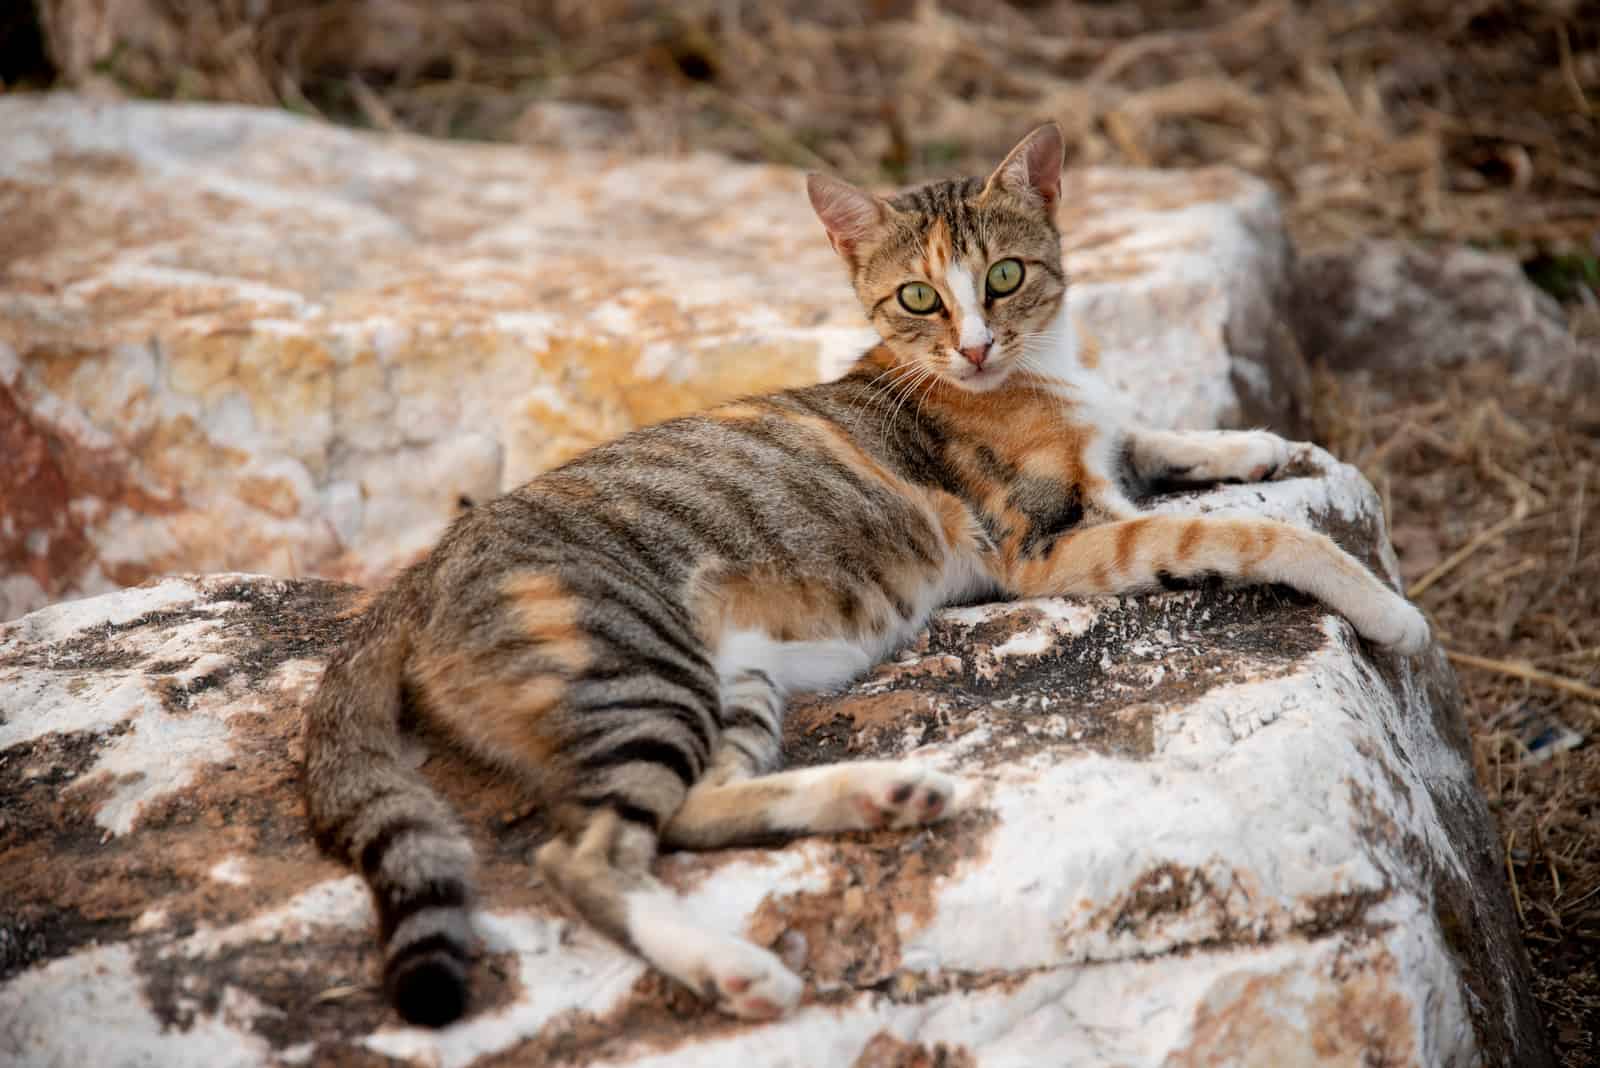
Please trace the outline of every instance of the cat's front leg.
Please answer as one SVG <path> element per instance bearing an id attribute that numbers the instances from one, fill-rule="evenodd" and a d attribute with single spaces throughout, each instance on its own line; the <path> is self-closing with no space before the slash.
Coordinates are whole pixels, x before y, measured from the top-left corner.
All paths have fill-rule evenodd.
<path id="1" fill-rule="evenodd" d="M 1173 431 L 1130 428 L 1126 433 L 1124 454 L 1136 480 L 1147 486 L 1264 481 L 1273 477 L 1295 460 L 1309 455 L 1310 447 L 1265 431 Z"/>
<path id="2" fill-rule="evenodd" d="M 1429 627 L 1423 613 L 1324 535 L 1274 520 L 1253 517 L 1149 514 L 1079 529 L 1056 541 L 1045 552 L 1020 556 L 1006 567 L 1005 586 L 1017 596 L 1120 594 L 1181 587 L 1206 577 L 1253 583 L 1282 583 L 1314 597 L 1346 617 L 1364 638 L 1407 654 L 1420 653 L 1430 642 Z"/>

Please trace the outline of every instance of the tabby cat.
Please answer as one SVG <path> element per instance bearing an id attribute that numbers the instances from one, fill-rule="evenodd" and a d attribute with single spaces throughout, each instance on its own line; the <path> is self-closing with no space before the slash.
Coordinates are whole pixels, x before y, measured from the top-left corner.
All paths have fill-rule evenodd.
<path id="1" fill-rule="evenodd" d="M 938 606 L 979 599 L 1140 592 L 1204 576 L 1288 585 L 1324 600 L 1373 642 L 1412 654 L 1429 640 L 1423 615 L 1324 536 L 1268 519 L 1141 514 L 1132 501 L 1150 483 L 1267 479 L 1291 457 L 1291 444 L 1266 432 L 1157 432 L 1122 424 L 1074 353 L 1055 212 L 1063 150 L 1058 128 L 1035 129 L 987 179 L 944 181 L 886 200 L 824 175 L 808 178 L 810 199 L 882 339 L 840 380 L 739 402 L 630 433 L 459 516 L 434 549 L 370 602 L 331 661 L 305 718 L 306 784 L 309 820 L 323 841 L 362 870 L 378 903 L 387 995 L 408 1022 L 443 1026 L 464 1012 L 471 950 L 472 847 L 454 815 L 401 755 L 403 694 L 438 731 L 529 784 L 557 832 L 535 857 L 538 870 L 592 925 L 729 1013 L 750 1019 L 777 1016 L 797 1003 L 803 983 L 766 949 L 698 924 L 650 871 L 659 846 L 707 849 L 794 835 L 929 824 L 956 808 L 956 781 L 916 761 L 859 762 L 781 772 L 780 727 L 786 694 L 838 685 L 864 671 L 917 632 Z"/>

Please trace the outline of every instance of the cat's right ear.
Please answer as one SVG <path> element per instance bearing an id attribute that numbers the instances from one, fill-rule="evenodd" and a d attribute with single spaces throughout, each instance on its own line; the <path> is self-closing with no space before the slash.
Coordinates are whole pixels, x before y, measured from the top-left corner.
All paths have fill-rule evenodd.
<path id="1" fill-rule="evenodd" d="M 839 179 L 818 173 L 807 175 L 807 189 L 810 202 L 826 230 L 831 244 L 841 256 L 852 259 L 856 249 L 882 226 L 887 212 L 886 206 L 882 200 Z"/>

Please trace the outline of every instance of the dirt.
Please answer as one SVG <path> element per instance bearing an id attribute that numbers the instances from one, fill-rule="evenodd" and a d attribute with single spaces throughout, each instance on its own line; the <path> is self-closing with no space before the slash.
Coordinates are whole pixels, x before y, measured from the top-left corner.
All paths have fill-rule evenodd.
<path id="1" fill-rule="evenodd" d="M 969 1049 L 964 1046 L 939 1043 L 930 1046 L 902 1040 L 884 1030 L 870 1040 L 853 1063 L 852 1068 L 975 1068 L 978 1062 Z"/>
<path id="2" fill-rule="evenodd" d="M 1325 610 L 1284 587 L 1225 589 L 1213 584 L 1197 590 L 1122 599 L 1124 610 L 1102 613 L 1081 635 L 1055 643 L 1041 655 L 997 656 L 993 649 L 1036 624 L 1038 613 L 1024 605 L 999 610 L 975 626 L 948 616 L 934 618 L 926 634 L 897 659 L 881 665 L 849 695 L 798 697 L 785 719 L 785 749 L 791 764 L 802 766 L 851 759 L 897 757 L 920 745 L 950 741 L 980 727 L 990 732 L 977 759 L 1000 763 L 1049 749 L 1085 750 L 1126 757 L 1149 757 L 1154 747 L 1154 721 L 1163 709 L 1181 705 L 1219 685 L 1288 675 L 1327 640 L 1319 624 Z"/>

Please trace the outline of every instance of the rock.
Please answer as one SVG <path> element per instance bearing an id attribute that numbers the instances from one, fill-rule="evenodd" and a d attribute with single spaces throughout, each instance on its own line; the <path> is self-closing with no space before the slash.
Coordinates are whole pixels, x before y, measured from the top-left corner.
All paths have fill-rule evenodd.
<path id="1" fill-rule="evenodd" d="M 1476 361 L 1500 360 L 1520 377 L 1560 390 L 1589 389 L 1600 383 L 1600 352 L 1582 347 L 1567 326 L 1559 304 L 1527 280 L 1516 261 L 1459 245 L 1437 248 L 1386 240 L 1365 240 L 1303 256 L 1296 269 L 1293 322 L 1304 352 L 1336 370 L 1441 371 Z"/>
<path id="2" fill-rule="evenodd" d="M 0 505 L 13 520 L 0 526 L 0 620 L 66 597 L 110 590 L 173 571 L 237 570 L 369 581 L 430 543 L 460 505 L 500 491 L 622 430 L 745 392 L 805 383 L 842 369 L 872 338 L 794 172 L 700 156 L 659 160 L 353 133 L 270 110 L 101 102 L 65 95 L 0 98 L 0 446 L 23 461 L 0 470 Z M 1154 423 L 1198 428 L 1251 422 L 1297 432 L 1306 372 L 1286 327 L 1288 249 L 1272 194 L 1262 183 L 1223 169 L 1177 174 L 1091 170 L 1069 180 L 1063 211 L 1082 347 Z"/>
<path id="3" fill-rule="evenodd" d="M 288 1064 L 980 1065 L 1550 1065 L 1486 807 L 1474 783 L 1458 693 L 1441 650 L 1410 660 L 1375 654 L 1321 606 L 1275 588 L 1074 601 L 1042 600 L 944 610 L 918 642 L 844 693 L 805 699 L 792 710 L 787 748 L 796 764 L 888 754 L 929 761 L 975 783 L 967 811 L 933 828 L 800 840 L 776 849 L 668 855 L 658 869 L 707 923 L 744 932 L 800 966 L 808 994 L 794 1015 L 765 1026 L 719 1016 L 564 914 L 527 864 L 544 831 L 510 784 L 441 755 L 423 768 L 464 814 L 483 860 L 474 1015 L 442 1033 L 401 1027 L 379 999 L 373 912 L 360 879 L 314 851 L 304 827 L 296 780 L 298 714 L 355 590 L 326 581 L 219 575 L 176 579 L 40 610 L 0 629 L 0 976 L 0 1061 L 37 1066 L 134 1065 Z M 1324 456 L 1286 480 L 1161 499 L 1160 509 L 1267 514 L 1323 528 L 1391 577 L 1395 572 L 1374 493 L 1353 469 Z"/>

